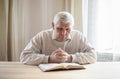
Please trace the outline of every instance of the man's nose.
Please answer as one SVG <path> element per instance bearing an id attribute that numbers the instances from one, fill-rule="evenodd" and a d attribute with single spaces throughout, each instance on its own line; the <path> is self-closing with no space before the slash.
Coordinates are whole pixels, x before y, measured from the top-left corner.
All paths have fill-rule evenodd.
<path id="1" fill-rule="evenodd" d="M 66 30 L 62 30 L 62 35 L 65 35 L 66 34 Z"/>

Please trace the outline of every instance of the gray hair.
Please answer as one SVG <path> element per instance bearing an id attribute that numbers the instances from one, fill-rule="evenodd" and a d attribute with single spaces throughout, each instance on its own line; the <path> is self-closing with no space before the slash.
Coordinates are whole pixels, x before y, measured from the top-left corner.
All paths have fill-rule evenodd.
<path id="1" fill-rule="evenodd" d="M 64 12 L 59 12 L 54 16 L 54 20 L 53 21 L 55 25 L 59 22 L 70 23 L 70 27 L 71 25 L 73 28 L 74 24 L 74 19 L 72 15 L 70 13 L 66 12 L 62 11 Z"/>

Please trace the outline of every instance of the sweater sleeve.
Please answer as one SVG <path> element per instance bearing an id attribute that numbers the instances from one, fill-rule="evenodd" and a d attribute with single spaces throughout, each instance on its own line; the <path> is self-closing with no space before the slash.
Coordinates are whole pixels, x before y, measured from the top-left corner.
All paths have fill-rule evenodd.
<path id="1" fill-rule="evenodd" d="M 74 53 L 76 54 L 72 54 L 72 62 L 73 62 L 81 64 L 87 64 L 96 62 L 97 57 L 96 56 L 96 51 L 95 50 L 91 45 L 81 33 L 78 37 L 80 38 L 78 38 L 79 42 L 79 50 L 81 51 Z"/>
<path id="2" fill-rule="evenodd" d="M 88 52 L 83 52 L 85 53 L 81 52 L 79 53 L 78 51 L 76 54 L 72 54 L 72 62 L 78 63 L 81 64 L 86 64 L 95 63 L 96 61 L 96 57 L 95 52 L 92 51 Z"/>
<path id="3" fill-rule="evenodd" d="M 42 36 L 42 33 L 41 33 L 39 34 L 38 34 L 34 37 L 33 38 L 28 44 L 22 52 L 20 56 L 20 61 L 25 64 L 35 65 L 39 65 L 41 63 L 48 63 L 48 57 L 50 57 L 44 54 L 43 55 L 41 51 L 42 41 L 41 43 L 42 39 L 41 40 Z"/>

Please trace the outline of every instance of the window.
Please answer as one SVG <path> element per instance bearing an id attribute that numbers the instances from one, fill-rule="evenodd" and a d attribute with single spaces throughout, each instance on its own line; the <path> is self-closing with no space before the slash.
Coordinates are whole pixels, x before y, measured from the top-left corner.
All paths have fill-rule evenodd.
<path id="1" fill-rule="evenodd" d="M 120 4 L 119 6 L 120 1 L 118 0 L 83 0 L 83 29 L 84 33 L 88 39 L 93 45 L 96 49 L 98 53 L 99 51 L 98 58 L 103 55 L 104 57 L 105 58 L 101 57 L 101 59 L 102 59 L 106 58 L 106 60 L 118 61 L 118 60 L 120 61 L 120 32 L 119 28 L 120 30 L 120 9 L 119 11 Z M 110 57 L 111 55 L 111 59 Z M 108 60 L 107 58 L 108 57 Z"/>

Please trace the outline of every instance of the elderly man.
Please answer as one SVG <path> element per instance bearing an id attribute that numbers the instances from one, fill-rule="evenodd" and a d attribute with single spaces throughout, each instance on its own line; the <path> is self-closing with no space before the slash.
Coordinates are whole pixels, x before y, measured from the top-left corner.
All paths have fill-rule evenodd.
<path id="1" fill-rule="evenodd" d="M 89 44 L 82 34 L 82 33 L 76 30 L 73 30 L 74 22 L 73 16 L 70 13 L 66 12 L 58 12 L 55 16 L 53 21 L 52 24 L 52 29 L 47 30 L 43 31 L 42 31 L 35 36 L 33 38 L 30 42 L 22 52 L 20 57 L 20 61 L 24 63 L 24 64 L 37 65 L 41 63 L 66 63 L 64 62 L 70 63 L 72 62 L 82 64 L 94 63 L 96 61 L 96 57 L 94 48 Z"/>

